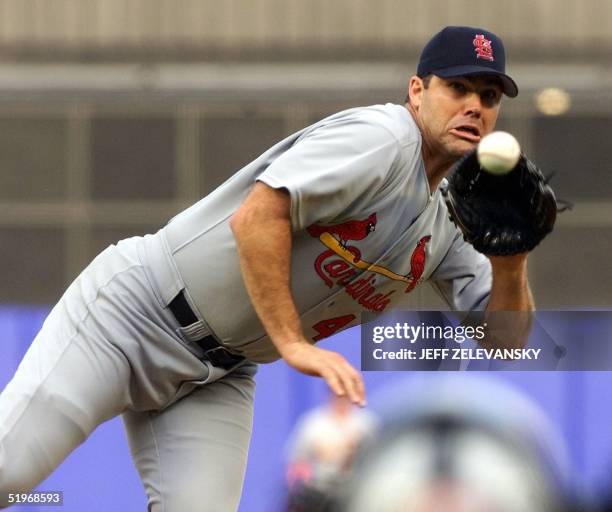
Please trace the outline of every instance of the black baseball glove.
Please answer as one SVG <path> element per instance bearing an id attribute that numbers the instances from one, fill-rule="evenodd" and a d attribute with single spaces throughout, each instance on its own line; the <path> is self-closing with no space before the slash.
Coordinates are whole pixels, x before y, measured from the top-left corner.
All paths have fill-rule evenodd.
<path id="1" fill-rule="evenodd" d="M 452 220 L 462 232 L 466 241 L 472 244 L 477 251 L 490 256 L 504 256 L 530 251 L 553 229 L 557 212 L 557 202 L 553 191 L 540 171 L 533 162 L 522 155 L 514 169 L 505 175 L 494 175 L 481 169 L 474 150 L 463 157 L 455 164 L 446 184 L 441 188 Z"/>

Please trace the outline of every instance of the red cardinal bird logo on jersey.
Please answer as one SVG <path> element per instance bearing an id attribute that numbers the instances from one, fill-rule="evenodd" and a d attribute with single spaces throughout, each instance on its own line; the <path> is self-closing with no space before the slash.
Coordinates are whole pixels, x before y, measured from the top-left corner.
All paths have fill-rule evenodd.
<path id="1" fill-rule="evenodd" d="M 421 238 L 418 242 L 412 254 L 410 262 L 411 268 L 409 276 L 410 282 L 405 292 L 408 293 L 418 284 L 419 280 L 423 274 L 425 268 L 426 258 L 426 254 L 425 249 L 427 244 L 430 240 L 432 236 L 428 235 Z"/>
<path id="2" fill-rule="evenodd" d="M 377 215 L 374 213 L 364 219 L 347 221 L 341 224 L 327 226 L 315 224 L 305 228 L 309 235 L 319 240 L 328 249 L 318 255 L 314 263 L 315 271 L 328 287 L 336 285 L 344 287 L 346 292 L 361 305 L 367 309 L 378 312 L 383 311 L 390 302 L 390 297 L 396 290 L 391 290 L 385 294 L 376 287 L 377 282 L 374 273 L 390 279 L 407 284 L 406 293 L 412 291 L 419 283 L 424 273 L 427 255 L 426 246 L 431 239 L 431 235 L 421 237 L 413 251 L 410 260 L 410 272 L 406 274 L 398 274 L 378 262 L 369 262 L 362 258 L 360 250 L 352 245 L 347 245 L 348 241 L 356 241 L 363 240 L 376 229 Z M 360 271 L 365 271 L 362 277 Z"/>
<path id="3" fill-rule="evenodd" d="M 306 228 L 308 233 L 312 236 L 316 238 L 320 237 L 322 233 L 327 232 L 338 237 L 340 243 L 343 248 L 346 248 L 346 244 L 350 240 L 356 241 L 365 239 L 371 232 L 375 231 L 377 220 L 376 213 L 372 213 L 367 219 L 361 220 L 352 220 L 344 223 L 331 226 L 316 225 L 312 225 Z"/>

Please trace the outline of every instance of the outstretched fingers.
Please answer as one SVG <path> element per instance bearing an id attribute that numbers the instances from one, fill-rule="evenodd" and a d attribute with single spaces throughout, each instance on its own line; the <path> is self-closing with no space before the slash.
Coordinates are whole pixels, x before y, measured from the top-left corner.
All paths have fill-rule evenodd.
<path id="1" fill-rule="evenodd" d="M 336 354 L 325 368 L 321 369 L 321 376 L 326 382 L 332 391 L 338 396 L 347 396 L 351 402 L 362 407 L 366 405 L 365 388 L 361 374 L 340 355 Z"/>
<path id="2" fill-rule="evenodd" d="M 298 342 L 284 345 L 281 354 L 288 364 L 304 374 L 322 377 L 336 396 L 345 396 L 353 403 L 360 406 L 365 406 L 366 402 L 365 395 L 365 388 L 362 376 L 342 355 L 336 352 L 316 347 L 306 342 Z"/>

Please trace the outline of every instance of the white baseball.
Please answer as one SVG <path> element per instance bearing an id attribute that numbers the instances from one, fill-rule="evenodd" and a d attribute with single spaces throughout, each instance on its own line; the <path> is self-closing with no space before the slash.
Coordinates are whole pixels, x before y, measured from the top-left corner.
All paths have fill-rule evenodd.
<path id="1" fill-rule="evenodd" d="M 522 152 L 519 144 L 515 137 L 509 133 L 501 131 L 497 131 L 491 133 L 483 138 L 478 145 L 477 152 L 478 161 L 483 169 L 493 174 L 502 175 L 511 171 L 516 165 Z"/>

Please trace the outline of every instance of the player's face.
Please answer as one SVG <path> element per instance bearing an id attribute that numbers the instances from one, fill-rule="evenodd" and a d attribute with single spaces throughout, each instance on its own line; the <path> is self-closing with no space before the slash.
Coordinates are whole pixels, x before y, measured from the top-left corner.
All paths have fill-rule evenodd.
<path id="1" fill-rule="evenodd" d="M 426 144 L 433 152 L 440 152 L 445 156 L 456 158 L 475 148 L 481 138 L 494 130 L 499 111 L 502 93 L 500 81 L 493 77 L 481 76 L 444 79 L 433 75 L 428 87 L 424 89 L 422 80 L 415 76 L 411 81 L 411 101 Z"/>

